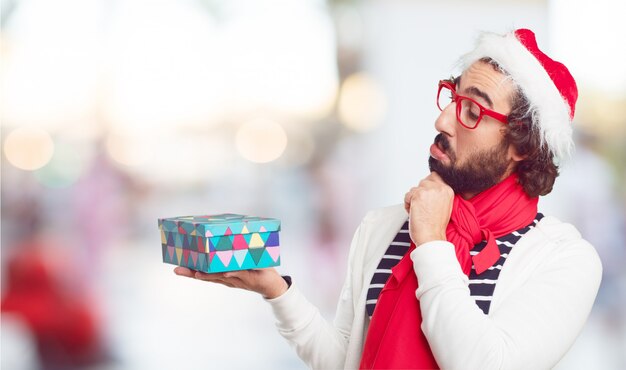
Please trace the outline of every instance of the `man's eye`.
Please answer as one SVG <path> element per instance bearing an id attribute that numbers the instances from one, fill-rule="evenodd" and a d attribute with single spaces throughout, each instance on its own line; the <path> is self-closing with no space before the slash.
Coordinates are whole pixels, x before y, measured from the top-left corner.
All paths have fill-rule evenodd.
<path id="1" fill-rule="evenodd" d="M 470 109 L 470 115 L 473 119 L 477 119 L 479 117 L 480 113 L 480 108 L 475 104 L 471 104 Z"/>

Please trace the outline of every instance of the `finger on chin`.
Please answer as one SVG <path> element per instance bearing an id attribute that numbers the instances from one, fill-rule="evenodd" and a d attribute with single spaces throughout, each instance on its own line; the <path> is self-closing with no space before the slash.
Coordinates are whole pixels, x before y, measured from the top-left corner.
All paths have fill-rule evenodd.
<path id="1" fill-rule="evenodd" d="M 434 171 L 433 170 L 429 176 L 432 179 L 439 182 L 444 182 L 440 175 L 436 172 Z"/>

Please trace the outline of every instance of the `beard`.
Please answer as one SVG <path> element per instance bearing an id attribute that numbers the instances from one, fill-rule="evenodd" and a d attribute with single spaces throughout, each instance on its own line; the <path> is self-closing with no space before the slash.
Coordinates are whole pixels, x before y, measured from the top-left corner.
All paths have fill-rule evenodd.
<path id="1" fill-rule="evenodd" d="M 470 153 L 465 163 L 461 164 L 457 163 L 456 153 L 451 149 L 447 137 L 442 134 L 438 134 L 435 139 L 435 142 L 440 148 L 450 159 L 450 164 L 446 165 L 432 157 L 429 158 L 429 167 L 431 171 L 437 172 L 440 176 L 453 190 L 456 194 L 465 193 L 472 193 L 477 194 L 495 185 L 501 181 L 506 173 L 510 163 L 507 157 L 508 145 L 504 139 L 501 144 L 494 148 Z"/>

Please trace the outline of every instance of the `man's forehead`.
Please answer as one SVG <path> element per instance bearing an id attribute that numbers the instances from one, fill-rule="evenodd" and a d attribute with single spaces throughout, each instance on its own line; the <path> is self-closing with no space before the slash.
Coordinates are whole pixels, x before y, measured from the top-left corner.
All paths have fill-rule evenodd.
<path id="1" fill-rule="evenodd" d="M 482 61 L 477 61 L 471 65 L 459 76 L 455 80 L 458 92 L 484 98 L 483 94 L 488 96 L 490 100 L 506 98 L 507 99 L 511 96 L 514 90 L 514 84 L 510 77 L 500 71 L 497 67 Z"/>
<path id="2" fill-rule="evenodd" d="M 457 83 L 459 84 L 463 81 L 472 84 L 478 84 L 485 87 L 506 88 L 511 88 L 511 78 L 496 67 L 487 62 L 477 61 L 464 70 L 457 78 L 458 79 Z"/>

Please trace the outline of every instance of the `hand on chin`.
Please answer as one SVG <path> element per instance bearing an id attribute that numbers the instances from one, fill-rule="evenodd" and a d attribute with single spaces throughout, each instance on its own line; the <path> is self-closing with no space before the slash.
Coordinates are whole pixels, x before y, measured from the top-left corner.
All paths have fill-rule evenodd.
<path id="1" fill-rule="evenodd" d="M 446 229 L 451 215 L 454 193 L 451 187 L 446 184 L 436 172 L 431 172 L 428 176 L 421 181 L 417 187 L 413 187 L 406 194 L 404 200 L 405 208 L 409 214 L 409 231 L 412 241 L 418 246 L 429 241 L 438 240 L 446 240 Z"/>

